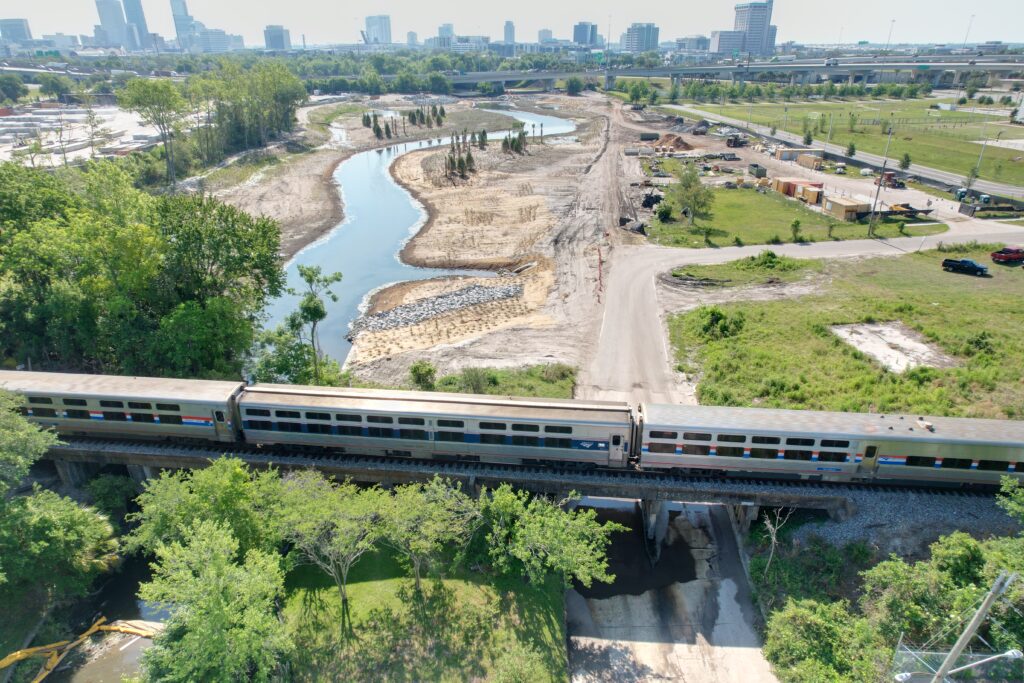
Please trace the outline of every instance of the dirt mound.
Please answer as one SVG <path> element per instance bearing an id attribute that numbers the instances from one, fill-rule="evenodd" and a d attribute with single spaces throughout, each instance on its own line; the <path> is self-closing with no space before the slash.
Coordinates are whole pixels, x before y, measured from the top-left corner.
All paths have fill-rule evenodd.
<path id="1" fill-rule="evenodd" d="M 692 145 L 688 144 L 683 138 L 675 134 L 663 134 L 655 144 L 656 146 L 663 147 L 668 147 L 676 151 L 688 151 L 693 149 Z"/>

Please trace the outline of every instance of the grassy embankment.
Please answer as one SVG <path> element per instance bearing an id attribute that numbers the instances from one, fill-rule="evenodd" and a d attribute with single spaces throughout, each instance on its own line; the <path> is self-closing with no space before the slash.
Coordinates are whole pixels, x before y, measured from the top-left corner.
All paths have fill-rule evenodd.
<path id="1" fill-rule="evenodd" d="M 949 254 L 934 251 L 825 266 L 832 281 L 821 294 L 788 301 L 734 303 L 673 316 L 668 325 L 681 369 L 699 373 L 698 397 L 703 404 L 909 413 L 1021 419 L 1024 413 L 1024 337 L 1024 310 L 1018 305 L 1024 290 L 1024 269 L 991 265 L 991 278 L 974 278 L 942 271 L 938 264 Z M 838 339 L 829 329 L 831 325 L 898 320 L 922 334 L 929 342 L 959 361 L 956 367 L 938 369 L 921 367 L 897 375 Z M 950 251 L 985 263 L 994 245 L 975 245 Z M 729 277 L 729 266 L 716 266 L 714 277 Z M 688 267 L 687 274 L 700 278 L 705 273 L 701 267 Z"/>
<path id="2" fill-rule="evenodd" d="M 410 598 L 411 582 L 406 571 L 385 551 L 364 557 L 352 570 L 348 587 L 354 638 L 342 639 L 339 634 L 341 604 L 335 584 L 323 573 L 304 567 L 289 575 L 285 619 L 303 647 L 298 656 L 296 680 L 422 680 L 453 681 L 493 679 L 517 680 L 508 676 L 529 661 L 535 673 L 539 670 L 545 673 L 539 680 L 562 681 L 566 679 L 562 586 L 558 580 L 550 580 L 542 586 L 533 586 L 521 580 L 466 574 L 424 583 L 425 604 L 416 610 Z"/>
<path id="3" fill-rule="evenodd" d="M 695 248 L 728 246 L 734 244 L 769 244 L 792 241 L 791 225 L 794 219 L 800 221 L 801 241 L 809 242 L 813 241 L 867 239 L 867 224 L 847 223 L 811 210 L 801 203 L 774 192 L 760 193 L 752 189 L 716 189 L 711 215 L 697 218 L 692 226 L 681 215 L 681 207 L 672 199 L 674 220 L 664 224 L 654 216 L 648 230 L 651 241 L 663 245 Z M 905 225 L 904 233 L 900 234 L 897 222 L 880 222 L 876 227 L 877 237 L 920 236 L 944 232 L 947 228 L 942 224 Z M 834 225 L 831 238 L 827 231 L 830 224 Z M 709 229 L 707 240 L 703 234 Z"/>
<path id="4" fill-rule="evenodd" d="M 810 116 L 815 143 L 820 144 L 827 138 L 828 117 L 832 115 L 833 125 L 831 143 L 845 147 L 852 141 L 858 150 L 880 155 L 884 153 L 888 136 L 882 125 L 865 125 L 862 121 L 880 119 L 886 124 L 891 117 L 896 123 L 888 158 L 895 162 L 908 152 L 914 163 L 965 175 L 977 164 L 982 139 L 991 139 L 1001 132 L 1003 139 L 1024 138 L 1024 127 L 1008 125 L 1008 118 L 970 112 L 966 107 L 958 111 L 929 110 L 928 105 L 945 101 L 928 99 L 908 101 L 817 102 L 807 103 L 755 103 L 751 106 L 739 103 L 727 103 L 724 107 L 710 103 L 696 104 L 697 108 L 724 116 L 776 128 L 800 135 L 806 118 Z M 979 178 L 1024 186 L 1024 162 L 1019 151 L 987 145 Z M 851 111 L 859 118 L 852 132 L 849 125 Z M 820 131 L 817 124 L 822 116 L 825 120 L 825 132 Z"/>

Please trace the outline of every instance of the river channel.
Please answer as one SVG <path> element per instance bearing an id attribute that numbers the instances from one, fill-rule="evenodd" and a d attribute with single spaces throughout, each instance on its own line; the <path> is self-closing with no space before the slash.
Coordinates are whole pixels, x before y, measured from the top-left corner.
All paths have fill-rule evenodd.
<path id="1" fill-rule="evenodd" d="M 300 251 L 286 266 L 288 286 L 299 291 L 303 284 L 298 273 L 298 265 L 320 266 L 325 273 L 342 272 L 344 280 L 332 288 L 339 300 L 326 302 L 328 316 L 319 327 L 320 344 L 327 355 L 343 363 L 351 347 L 346 338 L 351 324 L 359 315 L 370 294 L 379 289 L 398 282 L 457 275 L 482 275 L 479 271 L 451 270 L 413 267 L 400 261 L 399 253 L 406 242 L 420 230 L 427 220 L 426 210 L 411 194 L 395 182 L 390 173 L 390 166 L 399 156 L 408 152 L 450 144 L 450 137 L 438 139 L 401 143 L 356 154 L 339 165 L 333 175 L 343 202 L 345 219 L 322 238 Z M 545 135 L 563 135 L 576 129 L 573 122 L 562 118 L 514 110 L 494 111 L 525 123 L 528 134 L 542 129 Z M 277 325 L 296 308 L 299 296 L 287 293 L 270 304 L 268 326 Z M 488 132 L 493 144 L 499 144 L 506 131 Z"/>

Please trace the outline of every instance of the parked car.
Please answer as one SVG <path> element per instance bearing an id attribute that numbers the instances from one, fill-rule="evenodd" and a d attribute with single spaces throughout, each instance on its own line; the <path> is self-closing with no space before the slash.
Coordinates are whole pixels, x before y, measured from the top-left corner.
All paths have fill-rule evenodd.
<path id="1" fill-rule="evenodd" d="M 955 272 L 979 276 L 984 276 L 988 274 L 988 268 L 970 259 L 944 259 L 942 262 L 942 269 L 948 272 Z"/>
<path id="2" fill-rule="evenodd" d="M 1020 247 L 1006 247 L 990 254 L 994 263 L 1019 263 L 1024 262 L 1024 248 Z"/>

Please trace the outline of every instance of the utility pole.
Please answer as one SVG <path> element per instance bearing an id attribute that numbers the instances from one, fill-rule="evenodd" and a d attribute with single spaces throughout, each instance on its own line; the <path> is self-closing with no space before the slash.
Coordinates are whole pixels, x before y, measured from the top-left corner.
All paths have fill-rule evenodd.
<path id="1" fill-rule="evenodd" d="M 830 112 L 829 128 L 826 141 L 825 148 L 825 152 L 827 153 L 832 133 L 833 127 L 833 121 L 834 113 Z"/>
<path id="2" fill-rule="evenodd" d="M 966 48 L 967 41 L 975 18 L 975 14 L 972 14 L 969 21 L 962 47 L 962 50 Z"/>
<path id="3" fill-rule="evenodd" d="M 890 25 L 885 51 L 887 55 L 890 47 L 892 34 L 895 22 L 895 19 L 892 19 Z"/>
<path id="4" fill-rule="evenodd" d="M 957 640 L 933 678 L 931 683 L 944 683 L 955 662 L 975 634 L 980 625 L 984 620 L 996 599 L 1002 595 L 1013 581 L 1017 578 L 1017 574 L 1008 574 L 1002 571 L 997 578 L 992 588 L 981 604 L 968 625 Z"/>
<path id="5" fill-rule="evenodd" d="M 869 226 L 868 237 L 873 237 L 875 228 L 876 212 L 881 189 L 884 183 L 885 173 L 888 158 L 888 154 L 893 132 L 893 126 L 890 121 L 889 129 L 889 133 L 883 159 L 883 163 L 881 169 L 877 182 L 876 194 L 872 206 L 871 214 L 869 222 Z"/>

